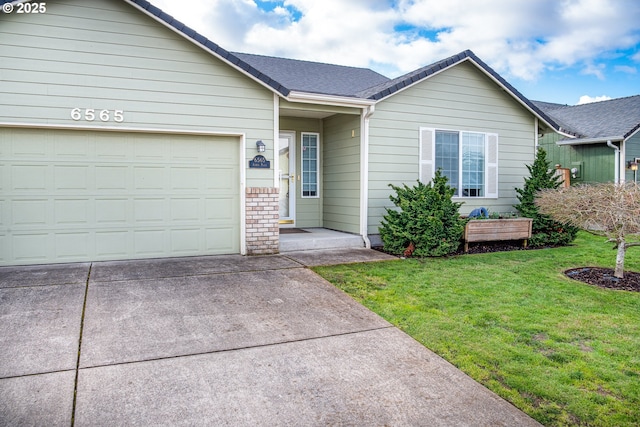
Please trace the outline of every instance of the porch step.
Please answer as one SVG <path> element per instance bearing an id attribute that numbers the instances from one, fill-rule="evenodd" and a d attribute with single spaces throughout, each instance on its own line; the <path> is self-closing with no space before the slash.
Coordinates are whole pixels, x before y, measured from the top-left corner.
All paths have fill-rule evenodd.
<path id="1" fill-rule="evenodd" d="M 310 250 L 327 249 L 358 248 L 365 247 L 364 241 L 361 236 L 322 228 L 305 228 L 302 233 L 280 234 L 280 252 L 289 252 Z"/>

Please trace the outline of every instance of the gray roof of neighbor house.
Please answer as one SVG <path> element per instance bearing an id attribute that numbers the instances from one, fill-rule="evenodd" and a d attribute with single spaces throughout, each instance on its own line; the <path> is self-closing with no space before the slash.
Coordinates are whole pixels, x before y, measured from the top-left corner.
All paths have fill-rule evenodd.
<path id="1" fill-rule="evenodd" d="M 600 138 L 605 139 L 615 137 L 627 138 L 640 129 L 640 95 L 572 106 L 535 101 L 532 102 L 557 122 L 560 127 L 558 130 L 581 139 L 595 139 Z"/>

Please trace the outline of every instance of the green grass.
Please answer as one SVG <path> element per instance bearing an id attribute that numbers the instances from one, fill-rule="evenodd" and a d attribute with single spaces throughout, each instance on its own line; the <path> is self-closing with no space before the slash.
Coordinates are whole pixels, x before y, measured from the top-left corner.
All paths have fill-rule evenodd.
<path id="1" fill-rule="evenodd" d="M 565 269 L 584 266 L 614 267 L 615 253 L 603 239 L 581 232 L 573 245 L 561 248 L 458 256 L 446 258 L 412 259 L 375 263 L 314 268 L 316 272 L 465 372 L 545 425 L 640 426 L 640 293 L 607 290 L 568 279 L 562 273 Z M 640 248 L 632 248 L 627 252 L 626 270 L 640 271 Z"/>

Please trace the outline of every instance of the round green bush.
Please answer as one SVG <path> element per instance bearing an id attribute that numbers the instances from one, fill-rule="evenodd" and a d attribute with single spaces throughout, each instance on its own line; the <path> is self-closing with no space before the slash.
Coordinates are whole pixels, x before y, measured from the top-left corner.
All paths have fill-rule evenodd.
<path id="1" fill-rule="evenodd" d="M 406 185 L 400 186 L 389 185 L 397 194 L 388 196 L 396 208 L 386 208 L 387 213 L 384 217 L 379 229 L 385 252 L 397 255 L 414 256 L 422 257 L 427 256 L 442 256 L 455 252 L 459 247 L 464 230 L 466 220 L 460 217 L 459 210 L 462 203 L 453 202 L 454 189 L 447 184 L 447 178 L 438 170 L 430 184 L 417 183 L 413 188 Z"/>

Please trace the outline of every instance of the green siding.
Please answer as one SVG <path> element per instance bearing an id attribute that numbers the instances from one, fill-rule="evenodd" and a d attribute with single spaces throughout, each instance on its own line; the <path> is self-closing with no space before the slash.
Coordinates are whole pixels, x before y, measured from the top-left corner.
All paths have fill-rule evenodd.
<path id="1" fill-rule="evenodd" d="M 535 117 L 473 65 L 464 62 L 378 103 L 370 121 L 369 174 L 369 204 L 368 233 L 376 234 L 386 207 L 391 207 L 389 184 L 400 185 L 404 183 L 412 185 L 418 180 L 419 128 L 424 127 L 494 133 L 499 135 L 499 199 L 475 198 L 456 199 L 464 202 L 460 213 L 467 213 L 476 207 L 485 206 L 491 211 L 506 212 L 514 211 L 513 205 L 517 203 L 515 187 L 521 187 L 527 174 L 525 165 L 533 163 L 535 148 Z"/>
<path id="2" fill-rule="evenodd" d="M 626 154 L 625 165 L 630 161 L 632 161 L 636 158 L 640 158 L 640 131 L 626 141 Z M 640 179 L 638 176 L 640 172 L 636 171 L 626 170 L 626 174 L 625 179 L 629 182 L 638 182 Z"/>
<path id="3" fill-rule="evenodd" d="M 273 95 L 270 91 L 134 8 L 121 1 L 112 0 L 68 1 L 47 3 L 47 13 L 39 15 L 0 14 L 0 74 L 0 122 L 7 124 L 36 124 L 178 130 L 192 130 L 228 133 L 245 133 L 247 140 L 247 160 L 255 156 L 255 140 L 263 140 L 268 148 L 266 158 L 273 159 Z M 73 121 L 69 116 L 73 108 L 124 110 L 125 123 Z M 251 169 L 247 171 L 248 186 L 273 186 L 273 171 Z"/>
<path id="4" fill-rule="evenodd" d="M 324 135 L 323 166 L 324 185 L 323 214 L 323 226 L 335 230 L 353 233 L 360 233 L 360 117 L 352 115 L 336 115 L 324 120 Z"/>
<path id="5" fill-rule="evenodd" d="M 320 133 L 320 146 L 321 154 L 323 148 L 322 121 L 319 119 L 280 117 L 280 131 L 294 131 L 296 135 L 295 139 L 296 165 L 296 207 L 295 218 L 297 227 L 322 227 L 323 180 L 322 173 L 320 176 L 320 198 L 302 198 L 301 193 L 301 183 L 299 178 L 301 171 L 301 133 L 304 132 Z M 322 168 L 322 159 L 320 165 Z"/>
<path id="6" fill-rule="evenodd" d="M 578 167 L 580 170 L 580 176 L 571 180 L 571 184 L 582 183 L 605 182 L 612 182 L 615 178 L 615 151 L 607 146 L 605 143 L 599 144 L 592 144 L 573 146 L 557 146 L 556 141 L 567 138 L 556 133 L 545 134 L 538 142 L 544 148 L 547 153 L 547 157 L 552 166 L 559 165 L 563 168 L 570 168 Z"/>

